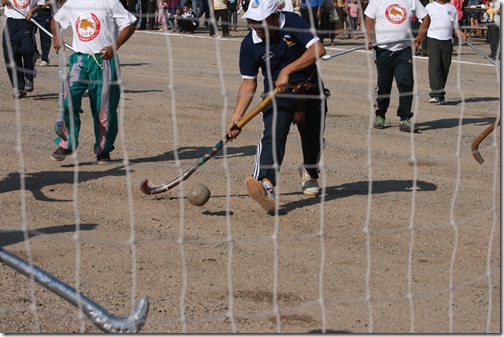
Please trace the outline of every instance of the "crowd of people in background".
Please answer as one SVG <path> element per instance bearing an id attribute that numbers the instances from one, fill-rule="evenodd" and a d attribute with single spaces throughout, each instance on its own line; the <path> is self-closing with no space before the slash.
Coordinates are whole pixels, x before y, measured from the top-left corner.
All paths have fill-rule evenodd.
<path id="1" fill-rule="evenodd" d="M 238 31 L 238 15 L 245 13 L 254 0 L 119 0 L 125 9 L 136 17 L 136 30 L 156 30 L 192 34 L 200 27 L 200 21 L 212 38 L 231 37 L 231 31 Z M 365 34 L 364 17 L 370 0 L 275 0 L 280 11 L 297 13 L 313 28 L 320 40 L 329 39 L 329 46 L 335 46 L 335 39 L 363 39 Z M 499 57 L 500 25 L 500 0 L 449 0 L 456 10 L 458 25 L 469 40 L 485 34 L 491 50 L 488 57 L 494 60 Z M 44 67 L 50 64 L 49 53 L 51 38 L 40 29 L 40 52 L 34 39 L 33 67 L 30 62 L 15 61 L 23 64 L 26 75 L 20 82 L 25 88 L 16 88 L 15 97 L 22 98 L 28 92 L 33 90 L 33 78 L 36 74 L 35 65 L 40 58 L 39 66 Z M 55 12 L 49 1 L 37 6 L 37 1 L 33 0 L 31 10 L 35 19 L 48 31 L 51 18 Z M 417 55 L 429 56 L 426 38 L 416 51 Z M 413 34 L 419 30 L 421 20 L 413 16 L 410 23 Z M 424 7 L 434 0 L 419 0 Z M 9 14 L 5 16 L 21 19 L 18 13 Z M 35 34 L 38 26 L 27 24 Z M 454 45 L 458 44 L 458 33 L 453 37 Z M 4 56 L 8 62 L 6 45 L 4 40 Z M 221 34 L 217 30 L 220 24 Z M 215 20 L 212 24 L 212 16 Z"/>

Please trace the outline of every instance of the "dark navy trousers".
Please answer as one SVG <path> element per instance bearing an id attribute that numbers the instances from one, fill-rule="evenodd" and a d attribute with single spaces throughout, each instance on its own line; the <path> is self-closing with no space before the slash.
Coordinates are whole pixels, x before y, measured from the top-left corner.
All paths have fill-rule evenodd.
<path id="1" fill-rule="evenodd" d="M 375 115 L 385 116 L 390 103 L 390 97 L 393 81 L 395 79 L 400 96 L 397 114 L 402 121 L 411 118 L 413 114 L 411 110 L 413 99 L 413 90 L 414 84 L 412 58 L 412 48 L 408 47 L 398 51 L 391 51 L 376 47 L 376 59 L 378 95 L 376 99 L 377 107 Z"/>
<path id="2" fill-rule="evenodd" d="M 34 73 L 34 57 L 35 53 L 34 34 L 34 24 L 31 22 L 24 19 L 19 19 L 7 18 L 2 37 L 3 53 L 8 75 L 13 88 L 15 88 L 23 90 L 25 85 L 25 78 L 33 81 Z M 10 52 L 11 52 L 16 69 L 12 69 L 10 66 Z M 14 77 L 14 72 L 17 76 L 16 80 Z"/>
<path id="3" fill-rule="evenodd" d="M 49 62 L 49 55 L 52 41 L 51 37 L 40 29 L 39 31 L 41 48 L 41 59 L 44 61 Z M 48 31 L 51 32 L 50 24 L 52 16 L 51 10 L 50 8 L 46 9 L 45 8 L 37 11 L 37 15 L 35 19 L 40 25 Z M 36 45 L 36 40 L 35 43 Z"/>
<path id="4" fill-rule="evenodd" d="M 253 177 L 259 180 L 266 177 L 276 186 L 276 179 L 285 154 L 286 144 L 287 138 L 294 116 L 296 104 L 291 92 L 283 95 L 279 94 L 273 99 L 276 104 L 276 111 L 272 103 L 267 106 L 263 111 L 263 119 L 264 129 L 262 137 L 258 145 L 254 168 Z M 305 120 L 303 124 L 298 126 L 298 130 L 301 138 L 301 144 L 303 159 L 303 165 L 312 178 L 318 179 L 318 166 L 323 146 L 323 136 L 325 125 L 325 116 L 327 111 L 326 98 L 322 99 L 317 95 L 312 95 L 313 98 L 307 100 Z"/>

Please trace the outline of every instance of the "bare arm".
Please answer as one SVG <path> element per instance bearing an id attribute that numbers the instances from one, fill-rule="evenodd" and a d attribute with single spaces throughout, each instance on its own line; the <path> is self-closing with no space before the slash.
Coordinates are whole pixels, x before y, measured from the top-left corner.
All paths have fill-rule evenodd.
<path id="1" fill-rule="evenodd" d="M 367 16 L 365 16 L 365 26 L 368 42 L 368 44 L 367 49 L 370 50 L 374 48 L 373 39 L 374 41 L 374 34 L 375 24 L 375 20 Z"/>
<path id="2" fill-rule="evenodd" d="M 282 69 L 277 79 L 276 83 L 276 87 L 280 92 L 284 92 L 288 88 L 289 84 L 289 79 L 290 75 L 299 71 L 315 63 L 318 59 L 326 54 L 326 51 L 320 40 L 313 44 L 295 61 L 291 63 Z"/>
<path id="3" fill-rule="evenodd" d="M 245 114 L 245 113 L 251 102 L 255 93 L 257 86 L 257 79 L 244 79 L 240 87 L 238 92 L 237 103 L 233 113 L 231 117 L 231 120 L 227 128 L 227 133 L 234 139 L 240 134 L 240 130 L 231 130 Z"/>
<path id="4" fill-rule="evenodd" d="M 53 19 L 51 19 L 51 24 L 50 22 L 51 27 L 51 31 L 53 36 L 53 47 L 57 54 L 58 52 L 59 54 L 60 46 L 60 38 L 59 34 L 60 26 L 58 22 Z M 63 46 L 65 46 L 64 45 L 63 41 L 61 41 Z"/>
<path id="5" fill-rule="evenodd" d="M 420 48 L 420 44 L 425 40 L 429 26 L 430 26 L 430 19 L 429 15 L 426 15 L 422 20 L 422 22 L 418 30 L 417 37 L 416 35 L 414 46 L 415 44 L 415 48 L 414 53 L 418 53 Z"/>
<path id="6" fill-rule="evenodd" d="M 36 5 L 36 6 L 29 10 L 25 17 L 25 19 L 29 22 L 32 17 L 33 13 L 34 13 L 43 7 L 40 5 Z"/>
<path id="7" fill-rule="evenodd" d="M 133 25 L 129 25 L 124 28 L 120 31 L 118 36 L 115 42 L 115 46 L 112 45 L 110 46 L 103 47 L 101 51 L 102 55 L 101 54 L 103 60 L 112 59 L 114 56 L 114 52 L 118 50 L 122 45 L 128 41 L 128 40 L 133 34 L 135 30 L 135 26 Z"/>
<path id="8" fill-rule="evenodd" d="M 454 33 L 462 38 L 462 44 L 465 44 L 466 40 L 467 42 L 467 37 L 466 33 L 459 28 L 457 27 L 458 28 L 454 28 Z"/>

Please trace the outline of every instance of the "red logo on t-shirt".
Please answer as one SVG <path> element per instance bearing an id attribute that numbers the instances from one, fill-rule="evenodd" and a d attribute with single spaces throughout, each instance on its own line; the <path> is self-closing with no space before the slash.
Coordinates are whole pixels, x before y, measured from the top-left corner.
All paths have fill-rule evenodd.
<path id="1" fill-rule="evenodd" d="M 23 9 L 29 7 L 30 3 L 30 1 L 28 0 L 14 0 L 13 2 L 15 7 L 21 9 Z"/>
<path id="2" fill-rule="evenodd" d="M 100 31 L 100 23 L 96 15 L 92 13 L 85 16 L 85 18 L 79 17 L 76 22 L 76 30 L 79 40 L 84 42 L 88 42 L 96 38 Z"/>
<path id="3" fill-rule="evenodd" d="M 399 4 L 392 4 L 386 9 L 385 14 L 387 18 L 391 23 L 396 24 L 400 24 L 404 22 L 406 20 L 407 16 L 407 12 L 405 8 L 401 8 Z"/>

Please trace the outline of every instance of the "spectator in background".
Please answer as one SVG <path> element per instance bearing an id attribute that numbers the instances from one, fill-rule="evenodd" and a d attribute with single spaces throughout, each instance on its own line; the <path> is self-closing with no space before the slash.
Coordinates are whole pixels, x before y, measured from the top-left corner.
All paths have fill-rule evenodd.
<path id="1" fill-rule="evenodd" d="M 231 27 L 233 27 L 233 31 L 237 31 L 238 22 L 237 19 L 237 12 L 239 8 L 239 1 L 237 0 L 228 0 L 227 5 L 228 14 L 228 18 L 227 20 L 229 24 L 231 31 Z"/>
<path id="2" fill-rule="evenodd" d="M 180 5 L 180 0 L 168 0 L 168 17 L 167 21 L 169 26 L 168 29 L 172 29 L 173 31 L 177 31 L 179 28 L 178 24 L 175 23 L 175 21 L 177 13 L 176 14 L 177 9 Z M 179 15 L 181 14 L 180 12 Z"/>
<path id="3" fill-rule="evenodd" d="M 482 11 L 476 10 L 470 10 L 468 14 L 469 14 L 469 22 L 471 29 L 469 32 L 469 37 L 479 37 L 477 30 L 479 26 L 479 19 L 481 12 Z M 468 7 L 473 8 L 479 7 L 482 3 L 482 0 L 469 0 L 468 3 Z"/>
<path id="4" fill-rule="evenodd" d="M 301 0 L 301 8 L 300 10 L 301 16 L 310 26 L 315 28 L 318 34 L 319 27 L 319 23 L 321 16 L 321 8 L 324 4 L 324 0 Z"/>
<path id="5" fill-rule="evenodd" d="M 294 5 L 293 0 L 278 0 L 277 3 L 278 9 L 283 12 L 294 12 Z"/>
<path id="6" fill-rule="evenodd" d="M 176 19 L 176 23 L 179 25 L 179 29 L 181 33 L 184 33 L 193 34 L 197 27 L 198 26 L 197 19 L 195 16 L 191 7 L 191 2 L 187 1 L 182 7 L 182 11 L 181 15 L 179 19 Z"/>
<path id="7" fill-rule="evenodd" d="M 225 38 L 230 36 L 229 33 L 228 10 L 225 0 L 212 0 L 212 7 L 210 10 L 214 12 L 215 23 L 210 22 L 209 31 L 209 35 L 214 38 L 216 37 L 216 32 L 218 28 L 218 24 L 219 18 L 221 21 L 222 36 Z"/>
<path id="8" fill-rule="evenodd" d="M 487 23 L 495 21 L 494 20 L 494 2 L 492 1 L 487 1 L 485 5 L 486 5 L 486 10 L 483 14 L 482 22 L 487 22 Z"/>
<path id="9" fill-rule="evenodd" d="M 338 15 L 339 19 L 340 20 L 336 22 L 336 33 L 339 39 L 344 39 L 344 34 L 343 36 L 346 16 L 345 1 L 346 0 L 336 0 L 336 12 Z"/>
<path id="10" fill-rule="evenodd" d="M 450 3 L 456 8 L 457 12 L 459 29 L 463 30 L 464 22 L 464 1 L 462 0 L 450 0 Z M 457 36 L 454 36 L 454 44 L 457 45 L 458 45 L 458 40 Z"/>
<path id="11" fill-rule="evenodd" d="M 322 44 L 325 37 L 330 38 L 330 46 L 334 46 L 334 42 L 336 27 L 336 22 L 337 14 L 335 8 L 336 3 L 331 0 L 325 0 L 321 10 L 320 27 L 321 31 L 318 36 Z"/>
<path id="12" fill-rule="evenodd" d="M 158 21 L 157 19 L 158 27 L 161 25 L 160 31 L 164 31 L 167 30 L 168 12 L 169 6 L 167 0 L 161 0 L 159 5 L 158 14 Z"/>
<path id="13" fill-rule="evenodd" d="M 496 0 L 494 4 L 494 22 L 488 25 L 488 40 L 490 45 L 491 51 L 489 57 L 494 60 L 498 57 L 500 58 L 499 44 L 500 40 L 500 0 Z"/>
<path id="14" fill-rule="evenodd" d="M 428 4 L 425 8 L 428 14 L 423 20 L 422 24 L 422 28 L 428 28 L 427 35 L 427 41 L 429 53 L 428 71 L 429 79 L 429 83 L 431 90 L 429 94 L 431 98 L 429 103 L 435 103 L 441 105 L 445 104 L 445 87 L 451 63 L 453 51 L 453 33 L 459 35 L 462 39 L 461 43 L 465 43 L 466 38 L 466 34 L 459 29 L 457 11 L 454 5 L 444 0 L 438 0 Z"/>
<path id="15" fill-rule="evenodd" d="M 40 66 L 44 67 L 48 66 L 50 62 L 49 57 L 52 41 L 52 37 L 47 34 L 47 33 L 42 31 L 42 29 L 39 29 L 39 33 L 41 49 L 41 59 Z M 50 1 L 46 1 L 44 6 L 37 11 L 37 15 L 36 20 L 41 26 L 49 32 L 51 29 L 50 24 L 53 14 L 52 5 L 51 7 Z M 35 45 L 36 55 L 39 55 L 35 38 Z M 35 25 L 35 32 L 38 29 Z"/>
<path id="16" fill-rule="evenodd" d="M 135 7 L 134 12 L 132 12 L 137 19 L 136 25 L 136 29 L 139 30 L 141 29 L 143 19 L 142 18 L 142 0 L 132 0 L 132 2 L 135 2 Z"/>
<path id="17" fill-rule="evenodd" d="M 350 29 L 352 36 L 353 39 L 357 39 L 357 37 L 356 33 L 359 17 L 360 7 L 357 0 L 351 0 L 351 1 L 348 5 L 348 14 L 350 21 Z"/>
<path id="18" fill-rule="evenodd" d="M 204 14 L 204 26 L 207 27 L 208 27 L 211 15 L 210 12 L 209 1 L 213 1 L 211 0 L 201 0 L 201 3 L 200 3 L 202 6 L 199 12 L 199 16 L 197 17 L 201 18 Z"/>
<path id="19" fill-rule="evenodd" d="M 146 19 L 148 26 L 146 27 L 150 30 L 154 30 L 156 25 L 156 6 L 157 8 L 156 0 L 141 0 L 147 2 L 147 9 L 146 11 L 147 15 Z"/>

